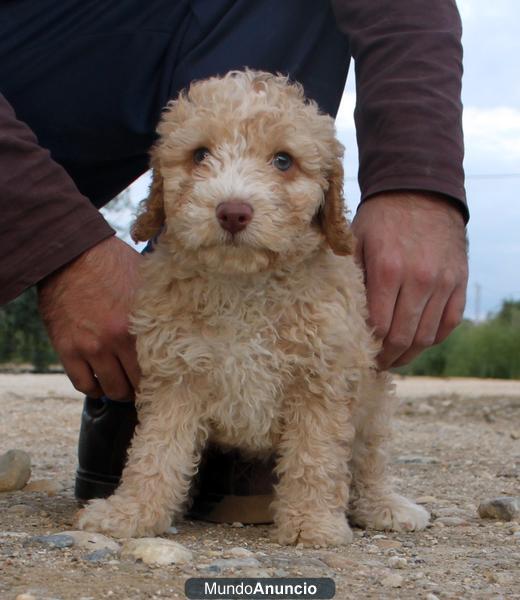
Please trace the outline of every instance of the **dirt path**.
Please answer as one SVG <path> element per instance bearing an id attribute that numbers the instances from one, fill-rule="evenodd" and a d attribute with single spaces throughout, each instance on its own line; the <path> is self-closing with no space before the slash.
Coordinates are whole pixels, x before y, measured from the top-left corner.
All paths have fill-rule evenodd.
<path id="1" fill-rule="evenodd" d="M 428 530 L 415 534 L 381 534 L 356 530 L 355 542 L 346 549 L 327 551 L 315 549 L 283 548 L 269 541 L 269 527 L 231 527 L 181 521 L 177 533 L 167 536 L 193 551 L 193 560 L 181 566 L 152 567 L 117 555 L 94 562 L 85 549 L 75 546 L 55 549 L 35 542 L 33 536 L 70 531 L 77 508 L 72 492 L 77 434 L 82 400 L 63 376 L 0 375 L 0 454 L 14 447 L 30 452 L 33 464 L 32 480 L 51 479 L 62 489 L 53 495 L 24 491 L 0 495 L 0 600 L 18 597 L 39 600 L 184 598 L 184 581 L 191 576 L 330 576 L 336 581 L 336 599 L 449 598 L 520 598 L 520 524 L 480 520 L 475 512 L 480 499 L 502 495 L 520 495 L 520 382 L 416 378 L 397 381 L 402 403 L 396 425 L 393 468 L 401 491 L 423 502 L 437 518 Z M 227 570 L 219 560 L 248 554 L 235 548 L 249 549 L 249 559 L 238 559 L 238 566 Z"/>

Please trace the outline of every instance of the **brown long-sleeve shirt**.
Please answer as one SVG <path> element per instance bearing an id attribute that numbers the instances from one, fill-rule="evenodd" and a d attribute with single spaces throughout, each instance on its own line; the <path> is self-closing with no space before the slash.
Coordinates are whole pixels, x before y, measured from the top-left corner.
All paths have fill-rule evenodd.
<path id="1" fill-rule="evenodd" d="M 0 227 L 0 304 L 6 302 L 102 240 L 114 234 L 113 230 L 94 206 L 79 192 L 71 178 L 62 167 L 51 159 L 49 151 L 40 147 L 34 134 L 25 124 L 18 120 L 8 102 L 0 94 L 0 204 L 1 208 Z"/>
<path id="2" fill-rule="evenodd" d="M 466 220 L 468 216 L 464 187 L 461 89 L 462 69 L 461 22 L 454 0 L 431 1 L 415 0 L 332 0 L 339 27 L 349 37 L 351 54 L 355 62 L 357 98 L 355 117 L 360 162 L 359 179 L 363 199 L 379 192 L 397 189 L 411 189 L 438 192 L 457 200 Z"/>
<path id="3" fill-rule="evenodd" d="M 455 2 L 451 0 L 331 0 L 339 28 L 347 37 L 356 69 L 357 95 L 356 121 L 360 162 L 359 177 L 363 200 L 379 192 L 400 189 L 426 190 L 444 194 L 458 204 L 467 219 L 462 166 L 463 153 L 460 92 L 462 67 L 461 26 Z M 0 93 L 0 303 L 6 302 L 88 249 L 114 233 L 96 209 L 109 198 L 96 200 L 97 207 L 79 191 L 74 181 L 74 170 L 39 144 L 45 145 L 17 115 L 7 100 Z"/>

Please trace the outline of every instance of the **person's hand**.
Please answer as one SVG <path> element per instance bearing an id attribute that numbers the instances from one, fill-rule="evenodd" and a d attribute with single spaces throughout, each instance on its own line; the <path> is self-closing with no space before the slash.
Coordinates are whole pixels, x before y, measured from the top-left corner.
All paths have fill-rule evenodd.
<path id="1" fill-rule="evenodd" d="M 425 193 L 392 192 L 373 196 L 360 206 L 352 226 L 358 241 L 356 253 L 358 262 L 364 268 L 370 322 L 377 337 L 384 342 L 378 361 L 380 368 L 385 369 L 406 364 L 426 348 L 442 341 L 461 321 L 465 304 L 468 270 L 466 241 L 464 221 L 459 210 L 441 196 Z"/>
<path id="2" fill-rule="evenodd" d="M 39 307 L 52 343 L 60 358 L 66 372 L 76 389 L 92 397 L 99 397 L 103 394 L 114 400 L 131 400 L 139 382 L 140 372 L 137 361 L 134 338 L 128 333 L 128 320 L 138 276 L 138 265 L 142 259 L 140 254 L 116 237 L 110 237 L 85 252 L 78 258 L 47 278 L 39 284 Z"/>

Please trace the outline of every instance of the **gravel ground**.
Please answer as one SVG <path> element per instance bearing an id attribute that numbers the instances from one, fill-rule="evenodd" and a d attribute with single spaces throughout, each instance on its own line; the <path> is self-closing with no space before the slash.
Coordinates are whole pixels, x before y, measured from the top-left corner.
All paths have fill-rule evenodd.
<path id="1" fill-rule="evenodd" d="M 165 537 L 181 544 L 192 552 L 192 558 L 181 564 L 154 566 L 117 552 L 90 549 L 63 537 L 57 548 L 44 539 L 34 537 L 71 531 L 77 506 L 72 493 L 75 464 L 75 451 L 82 399 L 62 375 L 0 375 L 0 454 L 16 447 L 32 455 L 32 483 L 47 479 L 48 492 L 23 491 L 0 494 L 0 599 L 27 600 L 184 598 L 184 582 L 190 576 L 278 576 L 333 577 L 339 599 L 448 598 L 520 598 L 520 523 L 479 519 L 476 510 L 481 499 L 506 495 L 520 497 L 520 382 L 417 378 L 398 380 L 398 392 L 402 401 L 396 424 L 393 467 L 400 491 L 426 505 L 434 517 L 431 528 L 419 533 L 400 534 L 355 530 L 355 542 L 348 548 L 325 550 L 281 547 L 269 541 L 269 526 L 226 526 L 184 521 Z"/>

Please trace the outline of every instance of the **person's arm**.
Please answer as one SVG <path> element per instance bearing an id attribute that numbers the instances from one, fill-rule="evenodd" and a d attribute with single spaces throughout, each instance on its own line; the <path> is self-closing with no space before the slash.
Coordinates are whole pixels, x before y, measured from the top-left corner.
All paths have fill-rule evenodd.
<path id="1" fill-rule="evenodd" d="M 384 342 L 379 364 L 384 368 L 406 363 L 427 347 L 445 338 L 462 318 L 467 280 L 465 227 L 468 217 L 464 187 L 461 90 L 462 56 L 460 19 L 454 0 L 370 0 L 333 0 L 338 26 L 348 36 L 356 71 L 357 101 L 355 115 L 360 161 L 359 174 L 362 202 L 353 223 L 354 232 L 358 238 L 358 257 L 365 270 L 370 318 L 376 333 Z"/>
<path id="2" fill-rule="evenodd" d="M 359 152 L 359 178 L 363 201 L 376 194 L 393 190 L 420 190 L 443 194 L 456 204 L 467 222 L 468 216 L 464 187 L 461 88 L 462 68 L 461 23 L 455 0 L 370 0 L 333 0 L 338 25 L 348 36 L 352 55 L 355 62 L 357 100 L 355 118 Z"/>
<path id="3" fill-rule="evenodd" d="M 51 159 L 49 152 L 38 145 L 36 137 L 29 127 L 17 119 L 13 108 L 0 93 L 0 304 L 4 304 L 104 239 L 113 235 L 114 231 L 87 198 L 81 195 L 63 168 Z"/>
<path id="4" fill-rule="evenodd" d="M 8 302 L 30 286 L 38 284 L 40 310 L 51 340 L 72 382 L 77 389 L 92 396 L 99 396 L 104 393 L 115 399 L 130 399 L 140 379 L 134 340 L 128 332 L 128 317 L 137 280 L 137 266 L 141 259 L 139 254 L 114 236 L 114 231 L 88 199 L 81 195 L 65 170 L 52 159 L 48 151 L 39 146 L 36 137 L 29 127 L 17 119 L 12 108 L 4 97 L 0 95 L 0 303 Z"/>

